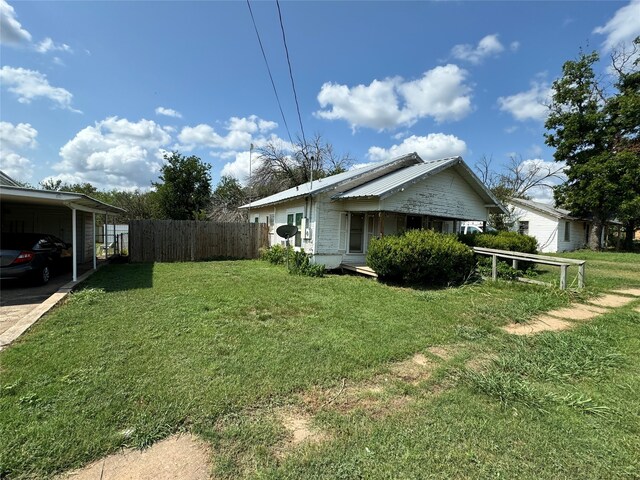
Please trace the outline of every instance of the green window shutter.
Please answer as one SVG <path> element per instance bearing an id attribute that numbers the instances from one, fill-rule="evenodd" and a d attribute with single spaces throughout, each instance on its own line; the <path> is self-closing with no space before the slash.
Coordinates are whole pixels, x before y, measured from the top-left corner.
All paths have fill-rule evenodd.
<path id="1" fill-rule="evenodd" d="M 294 214 L 288 214 L 287 217 L 287 224 L 290 225 L 294 225 Z"/>

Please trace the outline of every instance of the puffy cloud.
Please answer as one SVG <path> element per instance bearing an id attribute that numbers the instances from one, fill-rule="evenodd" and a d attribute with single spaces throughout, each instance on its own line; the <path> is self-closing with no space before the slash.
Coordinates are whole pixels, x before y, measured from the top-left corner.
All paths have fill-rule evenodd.
<path id="1" fill-rule="evenodd" d="M 63 43 L 61 44 L 57 44 L 50 38 L 48 37 L 43 40 L 37 44 L 35 46 L 36 51 L 44 54 L 51 51 L 61 51 L 65 52 L 72 53 L 73 51 L 69 45 Z"/>
<path id="2" fill-rule="evenodd" d="M 46 75 L 34 70 L 4 66 L 0 70 L 0 79 L 1 83 L 17 96 L 20 103 L 29 104 L 33 99 L 46 98 L 57 104 L 58 107 L 80 113 L 80 111 L 73 109 L 71 105 L 73 96 L 70 92 L 63 88 L 51 86 L 48 81 Z"/>
<path id="3" fill-rule="evenodd" d="M 455 136 L 441 133 L 431 133 L 426 136 L 419 136 L 413 135 L 404 139 L 402 143 L 394 145 L 387 149 L 375 146 L 369 148 L 367 157 L 374 161 L 382 161 L 416 151 L 423 160 L 431 160 L 453 156 L 461 156 L 465 154 L 467 150 L 466 143 L 462 140 Z"/>
<path id="4" fill-rule="evenodd" d="M 248 151 L 242 151 L 235 154 L 234 161 L 226 163 L 221 170 L 221 176 L 231 176 L 239 180 L 243 185 L 248 183 L 250 159 L 251 159 L 251 166 L 253 170 L 258 167 L 260 163 L 258 156 L 254 153 L 252 154 Z"/>
<path id="5" fill-rule="evenodd" d="M 352 128 L 366 127 L 378 130 L 392 129 L 402 125 L 411 125 L 421 118 L 432 117 L 438 122 L 458 120 L 471 113 L 471 88 L 464 83 L 468 73 L 454 64 L 436 67 L 424 73 L 421 78 L 411 81 L 405 81 L 399 77 L 388 78 L 383 80 L 374 80 L 368 85 L 357 85 L 353 87 L 328 82 L 322 86 L 317 98 L 322 109 L 314 113 L 318 117 L 331 120 L 341 119 L 349 122 Z"/>
<path id="6" fill-rule="evenodd" d="M 551 87 L 545 82 L 533 82 L 529 90 L 509 96 L 498 98 L 498 103 L 500 110 L 510 113 L 516 120 L 523 121 L 529 120 L 544 121 L 548 115 L 548 105 L 551 101 L 552 91 Z"/>
<path id="7" fill-rule="evenodd" d="M 461 44 L 454 46 L 451 52 L 452 56 L 457 59 L 469 62 L 476 65 L 481 63 L 484 59 L 492 56 L 496 56 L 506 49 L 498 39 L 498 34 L 492 34 L 482 38 L 476 46 L 469 44 Z"/>
<path id="8" fill-rule="evenodd" d="M 200 124 L 194 127 L 184 127 L 178 136 L 179 141 L 188 149 L 192 149 L 196 146 L 206 146 L 218 150 L 230 150 L 234 152 L 242 150 L 248 150 L 252 142 L 255 144 L 265 141 L 264 134 L 277 127 L 277 123 L 270 121 L 264 120 L 254 115 L 247 117 L 231 117 L 226 126 L 227 133 L 223 135 L 216 132 L 214 128 L 206 124 Z"/>
<path id="9" fill-rule="evenodd" d="M 160 106 L 155 109 L 155 113 L 158 115 L 162 115 L 175 118 L 182 118 L 182 114 L 179 112 L 173 109 Z"/>
<path id="10" fill-rule="evenodd" d="M 563 171 L 558 171 L 559 168 L 565 166 L 561 163 L 550 161 L 546 161 L 540 158 L 524 159 L 519 166 L 523 177 L 528 177 L 534 180 L 543 178 L 551 173 L 556 172 L 553 177 L 548 178 L 541 184 L 528 190 L 526 194 L 532 198 L 532 200 L 544 203 L 553 203 L 553 186 L 558 185 L 567 179 Z"/>
<path id="11" fill-rule="evenodd" d="M 617 10 L 613 17 L 603 26 L 596 27 L 593 32 L 597 34 L 606 35 L 603 45 L 604 50 L 608 52 L 620 46 L 629 45 L 640 33 L 640 0 L 632 0 L 629 4 Z"/>
<path id="12" fill-rule="evenodd" d="M 172 140 L 170 135 L 159 125 L 152 121 L 143 119 L 137 122 L 133 122 L 115 117 L 111 117 L 83 129 L 60 149 L 61 162 L 55 165 L 54 169 L 61 173 L 53 177 L 71 183 L 89 182 L 100 188 L 109 188 L 132 189 L 138 187 L 149 187 L 151 181 L 156 181 L 163 162 L 163 153 Z"/>
<path id="13" fill-rule="evenodd" d="M 0 169 L 13 178 L 25 181 L 31 180 L 33 169 L 33 163 L 27 158 L 21 155 L 18 151 L 34 148 L 37 144 L 36 139 L 38 133 L 37 130 L 27 123 L 20 123 L 16 125 L 9 122 L 2 121 L 0 124 Z"/>
<path id="14" fill-rule="evenodd" d="M 0 0 L 0 43 L 16 45 L 24 43 L 30 43 L 32 38 L 30 33 L 22 27 L 19 21 L 17 20 L 14 8 L 4 0 Z"/>

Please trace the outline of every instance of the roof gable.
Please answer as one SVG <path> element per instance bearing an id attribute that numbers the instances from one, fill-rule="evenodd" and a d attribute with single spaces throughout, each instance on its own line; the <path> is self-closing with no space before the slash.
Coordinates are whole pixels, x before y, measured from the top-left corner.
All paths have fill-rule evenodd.
<path id="1" fill-rule="evenodd" d="M 264 198 L 255 201 L 240 207 L 244 209 L 261 207 L 279 203 L 308 195 L 317 194 L 329 190 L 334 190 L 337 195 L 348 189 L 354 188 L 369 181 L 410 165 L 421 163 L 423 162 L 417 154 L 412 153 L 381 162 L 378 162 L 345 172 L 305 183 Z"/>
<path id="2" fill-rule="evenodd" d="M 519 198 L 513 198 L 509 201 L 516 207 L 548 215 L 558 219 L 568 219 L 572 220 L 579 218 L 571 216 L 569 210 L 554 207 L 548 204 Z"/>

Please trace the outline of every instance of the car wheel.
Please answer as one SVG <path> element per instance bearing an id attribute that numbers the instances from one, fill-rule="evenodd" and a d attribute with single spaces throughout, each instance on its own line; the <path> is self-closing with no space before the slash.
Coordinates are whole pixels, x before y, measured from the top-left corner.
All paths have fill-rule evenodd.
<path id="1" fill-rule="evenodd" d="M 50 279 L 51 275 L 50 267 L 49 266 L 45 266 L 39 271 L 38 275 L 37 280 L 39 284 L 43 285 L 48 283 Z"/>

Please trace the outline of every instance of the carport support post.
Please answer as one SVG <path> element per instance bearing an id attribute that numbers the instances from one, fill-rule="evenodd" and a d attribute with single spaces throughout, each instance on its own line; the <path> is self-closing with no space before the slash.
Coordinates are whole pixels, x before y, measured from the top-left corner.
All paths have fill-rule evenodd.
<path id="1" fill-rule="evenodd" d="M 495 281 L 497 280 L 497 257 L 496 255 L 492 255 L 492 280 Z"/>
<path id="2" fill-rule="evenodd" d="M 96 247 L 96 223 L 95 212 L 93 212 L 92 215 L 92 221 L 93 225 L 92 229 L 93 233 L 93 246 L 92 244 L 93 252 L 93 269 L 96 270 L 97 268 L 97 261 L 96 254 L 97 256 Z"/>
<path id="3" fill-rule="evenodd" d="M 72 207 L 72 245 L 73 249 L 72 253 L 73 271 L 72 281 L 77 281 L 77 234 L 76 209 Z"/>
<path id="4" fill-rule="evenodd" d="M 104 249 L 105 257 L 105 261 L 108 257 L 108 252 L 107 247 L 108 245 L 107 240 L 108 216 L 105 212 L 105 223 L 103 229 L 104 237 L 103 235 L 104 246 L 103 251 Z"/>

